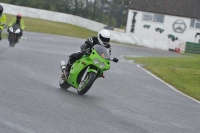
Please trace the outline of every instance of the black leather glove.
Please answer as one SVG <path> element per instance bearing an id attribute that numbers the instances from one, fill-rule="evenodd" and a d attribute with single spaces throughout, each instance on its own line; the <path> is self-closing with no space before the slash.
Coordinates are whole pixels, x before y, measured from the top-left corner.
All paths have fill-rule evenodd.
<path id="1" fill-rule="evenodd" d="M 90 54 L 90 47 L 86 44 L 82 45 L 80 48 L 82 53 L 86 54 Z"/>
<path id="2" fill-rule="evenodd" d="M 83 51 L 87 49 L 87 45 L 83 44 L 80 48 L 82 52 Z"/>
<path id="3" fill-rule="evenodd" d="M 5 28 L 7 27 L 6 24 L 1 25 Z"/>
<path id="4" fill-rule="evenodd" d="M 94 45 L 93 44 L 91 41 L 87 40 L 86 42 L 85 40 L 85 44 L 87 44 L 90 48 Z"/>

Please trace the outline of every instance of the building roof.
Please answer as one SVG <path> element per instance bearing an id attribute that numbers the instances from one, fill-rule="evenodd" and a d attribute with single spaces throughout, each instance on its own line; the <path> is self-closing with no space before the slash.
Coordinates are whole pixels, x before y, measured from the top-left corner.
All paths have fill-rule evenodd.
<path id="1" fill-rule="evenodd" d="M 200 19 L 200 0 L 131 0 L 129 7 L 129 9 L 144 11 L 157 13 L 171 15 L 184 17 Z"/>

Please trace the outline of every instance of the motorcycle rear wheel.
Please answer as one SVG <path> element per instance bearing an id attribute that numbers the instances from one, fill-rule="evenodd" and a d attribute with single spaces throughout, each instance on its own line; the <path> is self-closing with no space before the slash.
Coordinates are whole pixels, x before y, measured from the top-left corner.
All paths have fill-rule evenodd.
<path id="1" fill-rule="evenodd" d="M 59 86 L 63 89 L 67 89 L 71 87 L 70 83 L 69 85 L 68 82 L 64 81 L 61 77 L 59 81 Z"/>
<path id="2" fill-rule="evenodd" d="M 96 79 L 97 76 L 96 73 L 91 72 L 87 73 L 87 74 L 85 78 L 85 81 L 83 83 L 79 83 L 83 85 L 79 85 L 78 90 L 77 88 L 77 92 L 79 95 L 83 95 L 89 90 Z"/>

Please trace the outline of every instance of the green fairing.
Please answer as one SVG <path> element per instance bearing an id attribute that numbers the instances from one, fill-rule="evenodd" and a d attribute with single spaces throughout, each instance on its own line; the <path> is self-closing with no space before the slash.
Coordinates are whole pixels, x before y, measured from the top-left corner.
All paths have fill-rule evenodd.
<path id="1" fill-rule="evenodd" d="M 80 73 L 83 72 L 89 67 L 89 70 L 88 68 L 87 73 L 90 72 L 96 73 L 98 78 L 103 72 L 104 71 L 109 70 L 110 68 L 110 60 L 108 59 L 106 59 L 99 55 L 97 51 L 93 47 L 91 54 L 89 55 L 84 55 L 81 59 L 76 61 L 72 66 L 70 72 L 69 78 L 64 82 L 67 82 L 72 86 L 77 89 L 79 85 L 79 83 L 77 83 L 77 79 Z M 97 64 L 94 64 L 94 59 L 97 58 L 100 60 L 100 61 L 101 62 Z M 102 63 L 103 62 L 105 63 L 105 67 L 103 68 L 104 69 L 100 68 L 100 63 Z M 94 65 L 97 69 L 98 67 L 98 70 L 94 69 Z M 99 45 L 98 47 L 104 47 Z"/>

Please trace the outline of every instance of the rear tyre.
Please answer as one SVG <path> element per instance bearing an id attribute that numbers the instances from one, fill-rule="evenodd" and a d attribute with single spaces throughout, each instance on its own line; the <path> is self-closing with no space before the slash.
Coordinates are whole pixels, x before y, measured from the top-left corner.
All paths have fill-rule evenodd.
<path id="1" fill-rule="evenodd" d="M 70 88 L 71 85 L 67 83 L 69 82 L 65 81 L 61 78 L 60 77 L 59 85 L 62 89 L 66 89 Z"/>
<path id="2" fill-rule="evenodd" d="M 79 85 L 77 92 L 79 95 L 83 95 L 89 90 L 96 79 L 97 75 L 95 73 L 91 72 L 87 73 L 87 74 L 84 81 L 81 83 Z"/>

